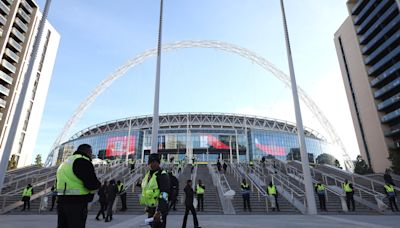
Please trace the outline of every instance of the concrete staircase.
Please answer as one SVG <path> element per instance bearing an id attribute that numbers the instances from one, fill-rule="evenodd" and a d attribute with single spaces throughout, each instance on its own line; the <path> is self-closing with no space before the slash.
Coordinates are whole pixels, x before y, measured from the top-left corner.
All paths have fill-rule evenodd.
<path id="1" fill-rule="evenodd" d="M 204 212 L 199 212 L 197 213 L 201 215 L 204 214 L 222 214 L 223 212 L 222 208 L 216 187 L 213 185 L 212 178 L 209 172 L 207 165 L 198 165 L 197 172 L 196 183 L 193 184 L 197 184 L 197 180 L 201 179 L 203 184 L 205 185 L 204 204 Z"/>

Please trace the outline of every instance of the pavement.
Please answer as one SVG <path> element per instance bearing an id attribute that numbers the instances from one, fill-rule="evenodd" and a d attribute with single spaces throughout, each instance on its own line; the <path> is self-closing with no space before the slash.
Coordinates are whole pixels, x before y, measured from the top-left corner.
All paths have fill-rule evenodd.
<path id="1" fill-rule="evenodd" d="M 374 228 L 396 228 L 400 227 L 400 215 L 394 215 L 318 215 L 314 216 L 300 215 L 201 215 L 197 217 L 202 228 L 251 228 L 260 227 L 287 228 L 291 227 L 302 228 L 322 228 L 320 227 L 329 228 L 357 227 Z M 56 227 L 57 215 L 0 215 L 0 228 L 39 228 Z M 86 228 L 101 228 L 105 227 L 114 228 L 125 228 L 148 227 L 144 225 L 145 215 L 115 215 L 113 220 L 110 224 L 103 221 L 96 221 L 93 215 L 89 215 Z M 183 215 L 169 215 L 167 228 L 180 228 L 182 223 Z M 193 227 L 193 221 L 190 214 L 188 220 L 187 227 Z"/>

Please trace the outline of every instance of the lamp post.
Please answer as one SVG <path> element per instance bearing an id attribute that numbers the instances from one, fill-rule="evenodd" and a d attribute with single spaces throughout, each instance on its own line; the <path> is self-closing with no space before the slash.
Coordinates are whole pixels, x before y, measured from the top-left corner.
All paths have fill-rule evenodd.
<path id="1" fill-rule="evenodd" d="M 159 27 L 158 36 L 157 57 L 156 75 L 155 86 L 154 105 L 153 114 L 152 131 L 152 135 L 151 154 L 158 153 L 158 140 L 159 118 L 159 104 L 160 82 L 160 77 L 161 59 L 161 55 L 162 35 L 162 31 L 163 9 L 163 0 L 161 0 L 160 3 L 160 8 Z"/>
<path id="2" fill-rule="evenodd" d="M 307 203 L 307 213 L 311 215 L 317 214 L 316 203 L 314 196 L 314 192 L 313 188 L 311 175 L 309 165 L 308 156 L 306 150 L 304 131 L 302 120 L 300 107 L 296 81 L 291 50 L 286 18 L 284 4 L 283 0 L 280 0 L 283 22 L 286 44 L 287 54 L 290 73 L 292 93 L 293 97 L 295 113 L 296 117 L 296 126 L 297 128 L 300 147 L 300 150 L 302 165 L 306 197 Z"/>
<path id="3" fill-rule="evenodd" d="M 34 40 L 34 42 L 31 57 L 29 61 L 27 70 L 23 79 L 22 86 L 20 91 L 20 95 L 18 99 L 12 122 L 10 126 L 10 130 L 9 134 L 5 143 L 4 150 L 1 158 L 0 167 L 0 190 L 2 189 L 5 176 L 7 169 L 8 162 L 15 139 L 16 139 L 18 126 L 21 115 L 26 113 L 22 113 L 25 100 L 28 90 L 29 83 L 33 72 L 33 67 L 36 60 L 44 28 L 47 18 L 51 3 L 51 0 L 46 0 L 44 10 L 38 26 L 38 31 Z"/>

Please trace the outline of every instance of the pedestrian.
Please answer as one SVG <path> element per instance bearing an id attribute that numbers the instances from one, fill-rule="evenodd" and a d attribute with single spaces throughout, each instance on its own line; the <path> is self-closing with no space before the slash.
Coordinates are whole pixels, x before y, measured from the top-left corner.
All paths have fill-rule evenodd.
<path id="1" fill-rule="evenodd" d="M 396 192 L 393 185 L 391 183 L 387 182 L 386 183 L 384 186 L 384 191 L 386 192 L 389 202 L 390 207 L 393 212 L 395 212 L 394 207 L 398 213 L 399 210 L 396 203 Z"/>
<path id="2" fill-rule="evenodd" d="M 130 168 L 130 172 L 133 173 L 135 169 L 135 161 L 132 159 L 129 160 Z"/>
<path id="3" fill-rule="evenodd" d="M 176 210 L 176 204 L 179 193 L 179 182 L 177 178 L 173 175 L 172 171 L 169 172 L 170 188 L 170 193 L 169 202 L 170 200 L 169 209 L 171 209 L 172 208 L 175 212 Z"/>
<path id="4" fill-rule="evenodd" d="M 187 184 L 184 189 L 185 195 L 185 213 L 183 221 L 182 228 L 186 228 L 187 219 L 189 212 L 189 210 L 192 214 L 195 228 L 201 228 L 199 225 L 196 213 L 196 211 L 193 204 L 194 196 L 194 192 L 192 186 L 192 182 L 191 180 L 187 180 Z"/>
<path id="5" fill-rule="evenodd" d="M 241 183 L 241 187 L 243 202 L 244 211 L 247 211 L 247 207 L 251 213 L 250 198 L 250 193 L 251 193 L 249 184 L 247 183 L 245 179 L 243 179 Z"/>
<path id="6" fill-rule="evenodd" d="M 127 210 L 126 197 L 127 195 L 126 190 L 123 183 L 119 180 L 118 182 L 117 180 L 118 195 L 120 196 L 122 207 L 120 210 L 121 211 L 125 211 Z"/>
<path id="7" fill-rule="evenodd" d="M 53 211 L 54 207 L 57 197 L 57 192 L 56 187 L 54 184 L 51 189 L 51 191 L 52 205 L 50 211 Z"/>
<path id="8" fill-rule="evenodd" d="M 115 199 L 118 193 L 118 188 L 115 182 L 115 180 L 110 180 L 109 184 L 107 185 L 106 192 L 107 208 L 107 212 L 105 220 L 105 222 L 111 222 L 113 219 L 113 208 Z"/>
<path id="9" fill-rule="evenodd" d="M 57 171 L 57 190 L 58 194 L 57 198 L 58 222 L 58 228 L 85 228 L 87 216 L 88 211 L 87 207 L 88 203 L 92 201 L 94 196 L 92 192 L 99 188 L 101 184 L 96 176 L 95 170 L 91 161 L 92 153 L 92 149 L 90 145 L 86 144 L 78 146 L 77 151 L 71 156 L 66 159 L 60 166 Z"/>
<path id="10" fill-rule="evenodd" d="M 388 183 L 394 186 L 396 185 L 393 183 L 392 175 L 391 177 L 390 173 L 390 169 L 386 169 L 385 172 L 384 176 L 383 176 L 385 183 Z"/>
<path id="11" fill-rule="evenodd" d="M 204 211 L 204 199 L 205 189 L 205 185 L 203 184 L 201 178 L 200 180 L 199 178 L 198 183 L 196 186 L 196 193 L 198 202 L 198 206 L 197 207 L 198 211 Z"/>
<path id="12" fill-rule="evenodd" d="M 326 189 L 325 185 L 321 183 L 317 183 L 316 185 L 315 183 L 315 190 L 318 196 L 320 206 L 320 210 L 323 211 L 327 211 L 326 207 L 326 203 L 325 190 Z"/>
<path id="13" fill-rule="evenodd" d="M 152 228 L 165 228 L 167 223 L 168 207 L 168 197 L 170 189 L 170 184 L 169 177 L 166 171 L 160 168 L 160 158 L 158 154 L 150 154 L 148 159 L 148 163 L 150 170 L 146 174 L 142 181 L 142 191 L 139 203 L 146 206 L 146 211 L 148 214 L 148 218 L 153 218 L 153 222 L 151 222 Z"/>
<path id="14" fill-rule="evenodd" d="M 25 187 L 22 193 L 22 201 L 24 202 L 23 207 L 24 208 L 20 211 L 30 210 L 30 199 L 33 194 L 33 188 L 31 184 L 28 184 L 27 187 Z"/>
<path id="15" fill-rule="evenodd" d="M 107 181 L 104 181 L 103 185 L 99 188 L 98 192 L 100 207 L 100 209 L 96 217 L 96 220 L 101 220 L 99 219 L 100 213 L 102 216 L 104 220 L 106 218 L 105 213 L 107 209 L 107 200 L 106 195 L 107 185 L 108 185 Z"/>
<path id="16" fill-rule="evenodd" d="M 216 166 L 217 164 L 217 168 L 220 173 L 221 171 L 221 164 L 219 160 L 218 159 Z"/>
<path id="17" fill-rule="evenodd" d="M 349 183 L 347 179 L 346 179 L 342 186 L 343 189 L 346 195 L 346 202 L 348 210 L 350 211 L 350 201 L 353 208 L 352 211 L 355 211 L 355 203 L 353 195 L 354 197 L 354 192 L 353 185 L 350 183 Z"/>
<path id="18" fill-rule="evenodd" d="M 223 169 L 225 174 L 226 173 L 228 165 L 227 165 L 225 161 L 223 164 Z"/>
<path id="19" fill-rule="evenodd" d="M 271 181 L 267 187 L 267 193 L 270 199 L 271 203 L 272 210 L 275 211 L 275 208 L 278 211 L 280 211 L 278 202 L 277 200 L 278 196 L 278 192 L 275 185 L 274 185 Z"/>

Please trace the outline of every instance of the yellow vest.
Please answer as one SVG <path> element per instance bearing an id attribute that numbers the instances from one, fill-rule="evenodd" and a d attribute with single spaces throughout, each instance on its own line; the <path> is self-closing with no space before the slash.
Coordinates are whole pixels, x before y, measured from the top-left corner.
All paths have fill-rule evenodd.
<path id="1" fill-rule="evenodd" d="M 343 183 L 343 188 L 346 193 L 349 192 L 353 192 L 353 190 L 354 189 L 350 188 L 350 183 L 346 183 L 348 184 Z"/>
<path id="2" fill-rule="evenodd" d="M 268 185 L 267 189 L 268 187 L 268 194 L 271 195 L 276 195 L 276 189 L 275 185 L 271 185 L 273 186 L 271 187 Z"/>
<path id="3" fill-rule="evenodd" d="M 90 159 L 82 155 L 78 154 L 71 156 L 61 164 L 57 171 L 57 189 L 58 195 L 86 195 L 91 193 L 91 191 L 87 189 L 84 185 L 82 180 L 81 180 L 74 174 L 73 169 L 73 165 L 76 159 L 81 158 L 85 159 L 89 161 L 90 161 Z"/>
<path id="4" fill-rule="evenodd" d="M 198 194 L 204 194 L 205 190 L 199 185 L 197 185 L 196 192 Z"/>
<path id="5" fill-rule="evenodd" d="M 320 185 L 317 184 L 316 186 L 317 188 L 317 192 L 321 192 L 325 191 L 326 188 L 325 185 L 322 184 Z"/>
<path id="6" fill-rule="evenodd" d="M 122 183 L 119 185 L 117 185 L 118 191 L 119 192 L 121 192 L 123 189 L 124 185 Z"/>
<path id="7" fill-rule="evenodd" d="M 384 185 L 384 187 L 388 193 L 391 192 L 395 192 L 394 186 L 390 184 L 388 185 Z"/>
<path id="8" fill-rule="evenodd" d="M 142 191 L 140 199 L 140 203 L 141 205 L 145 205 L 151 207 L 155 207 L 158 205 L 158 201 L 161 196 L 161 194 L 157 181 L 157 175 L 156 175 L 159 171 L 153 173 L 149 181 L 150 171 L 148 171 L 142 181 L 141 188 L 142 186 Z M 162 174 L 166 174 L 166 170 L 165 172 L 163 169 Z"/>
<path id="9" fill-rule="evenodd" d="M 22 196 L 26 196 L 31 197 L 32 195 L 32 187 L 28 188 L 27 186 L 23 191 Z"/>
<path id="10" fill-rule="evenodd" d="M 243 188 L 244 189 L 249 187 L 249 185 L 250 184 L 246 183 L 247 184 L 241 183 L 241 188 Z"/>

